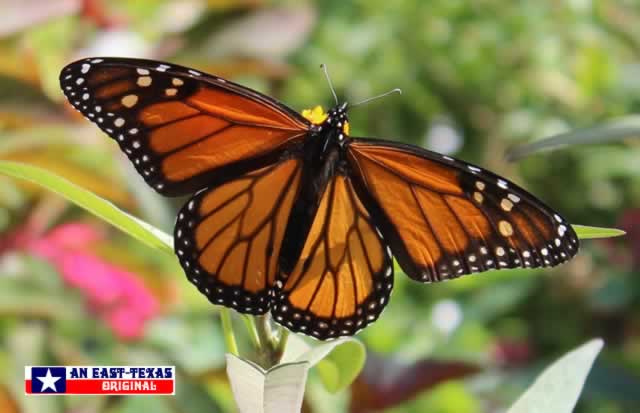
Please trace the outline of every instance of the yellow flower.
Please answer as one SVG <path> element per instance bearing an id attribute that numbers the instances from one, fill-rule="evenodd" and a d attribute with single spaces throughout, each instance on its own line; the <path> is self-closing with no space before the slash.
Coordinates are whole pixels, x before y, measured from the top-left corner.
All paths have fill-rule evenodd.
<path id="1" fill-rule="evenodd" d="M 302 116 L 308 120 L 312 123 L 316 125 L 322 124 L 328 116 L 328 114 L 324 112 L 323 108 L 319 105 L 311 109 L 306 109 L 302 111 Z"/>

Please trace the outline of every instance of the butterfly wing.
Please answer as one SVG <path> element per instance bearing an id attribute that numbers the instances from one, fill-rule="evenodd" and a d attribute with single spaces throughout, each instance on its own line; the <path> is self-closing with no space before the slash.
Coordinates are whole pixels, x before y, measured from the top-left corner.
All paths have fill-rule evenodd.
<path id="1" fill-rule="evenodd" d="M 554 266 L 568 260 L 578 252 L 578 239 L 572 228 L 563 218 L 520 187 L 494 174 L 461 161 L 412 146 L 377 140 L 353 139 L 349 146 L 348 157 L 359 192 L 371 207 L 375 219 L 404 271 L 413 279 L 425 282 L 454 278 L 466 274 L 502 268 Z"/>
<path id="2" fill-rule="evenodd" d="M 138 171 L 153 188 L 165 195 L 186 195 L 208 186 L 212 177 L 240 175 L 246 171 L 273 163 L 290 144 L 302 139 L 309 129 L 309 122 L 294 111 L 266 96 L 223 79 L 179 66 L 148 60 L 120 58 L 89 58 L 72 63 L 63 69 L 60 76 L 61 87 L 71 104 L 85 116 L 118 142 Z"/>
<path id="3" fill-rule="evenodd" d="M 245 174 L 199 192 L 179 212 L 174 234 L 175 250 L 188 277 L 211 302 L 233 308 L 242 313 L 263 314 L 270 308 L 272 290 L 276 279 L 277 261 L 282 239 L 291 209 L 300 187 L 301 161 L 296 157 L 283 159 L 273 164 Z"/>
<path id="4" fill-rule="evenodd" d="M 393 284 L 393 264 L 391 254 L 375 224 L 355 192 L 350 178 L 339 173 L 330 180 L 320 202 L 318 209 L 303 247 L 300 259 L 289 274 L 279 273 L 272 311 L 274 319 L 291 330 L 308 334 L 320 339 L 326 339 L 346 335 L 351 335 L 376 320 L 388 301 Z"/>

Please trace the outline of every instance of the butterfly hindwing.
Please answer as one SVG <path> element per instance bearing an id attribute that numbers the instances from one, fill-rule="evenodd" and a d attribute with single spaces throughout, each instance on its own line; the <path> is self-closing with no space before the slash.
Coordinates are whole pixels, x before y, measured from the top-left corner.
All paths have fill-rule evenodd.
<path id="1" fill-rule="evenodd" d="M 284 231 L 290 211 L 300 186 L 301 162 L 294 157 L 243 175 L 202 191 L 189 200 L 179 213 L 174 234 L 175 250 L 188 277 L 211 302 L 233 308 L 241 313 L 264 314 L 271 306 L 271 297 L 276 278 L 277 260 Z"/>
<path id="2" fill-rule="evenodd" d="M 578 239 L 570 225 L 560 216 L 523 189 L 508 181 L 478 167 L 412 146 L 377 140 L 355 139 L 350 143 L 348 156 L 361 190 L 375 207 L 374 214 L 400 265 L 411 278 L 425 282 L 454 278 L 465 274 L 503 268 L 555 266 L 569 259 L 578 251 Z"/>
<path id="3" fill-rule="evenodd" d="M 308 130 L 309 124 L 303 117 L 267 96 L 220 78 L 179 66 L 148 60 L 117 58 L 89 58 L 72 63 L 63 69 L 60 76 L 61 87 L 73 106 L 119 143 L 140 174 L 154 189 L 165 195 L 186 195 L 206 187 L 212 176 L 231 175 L 273 162 L 290 143 L 302 139 Z"/>
<path id="4" fill-rule="evenodd" d="M 372 218 L 358 197 L 348 176 L 337 174 L 330 180 L 322 197 L 298 261 L 290 274 L 279 273 L 272 313 L 275 320 L 293 331 L 304 333 L 320 339 L 334 338 L 340 336 L 351 335 L 377 319 L 388 302 L 393 283 L 393 263 L 390 250 L 386 245 Z"/>

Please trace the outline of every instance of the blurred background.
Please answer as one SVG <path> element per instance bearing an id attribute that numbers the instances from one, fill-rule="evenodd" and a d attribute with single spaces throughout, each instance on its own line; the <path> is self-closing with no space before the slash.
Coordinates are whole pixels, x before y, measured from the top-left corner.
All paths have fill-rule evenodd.
<path id="1" fill-rule="evenodd" d="M 131 56 L 165 60 L 222 76 L 276 97 L 297 110 L 333 103 L 319 64 L 327 64 L 339 97 L 352 102 L 398 87 L 404 91 L 351 112 L 351 134 L 401 140 L 474 162 L 520 183 L 576 224 L 618 227 L 628 232 L 624 238 L 585 242 L 579 257 L 558 269 L 499 271 L 436 285 L 418 286 L 398 271 L 392 301 L 380 319 L 358 336 L 369 348 L 366 368 L 350 389 L 333 396 L 325 391 L 313 373 L 307 385 L 305 412 L 500 412 L 512 403 L 546 364 L 592 337 L 603 337 L 606 347 L 594 367 L 576 412 L 586 413 L 640 412 L 640 140 L 572 147 L 507 164 L 503 157 L 507 148 L 573 129 L 594 126 L 618 117 L 633 115 L 640 107 L 640 4 L 634 0 L 499 1 L 406 0 L 306 1 L 228 0 L 109 1 L 89 0 L 1 0 L 0 5 L 0 158 L 40 166 L 65 177 L 171 234 L 175 211 L 184 200 L 163 199 L 147 188 L 110 139 L 70 108 L 58 87 L 58 72 L 68 62 L 86 56 Z M 224 369 L 224 347 L 217 310 L 186 281 L 176 261 L 143 245 L 42 188 L 0 176 L 0 412 L 212 412 L 235 411 Z M 176 364 L 180 374 L 176 397 L 105 397 L 25 398 L 23 366 L 42 364 Z"/>

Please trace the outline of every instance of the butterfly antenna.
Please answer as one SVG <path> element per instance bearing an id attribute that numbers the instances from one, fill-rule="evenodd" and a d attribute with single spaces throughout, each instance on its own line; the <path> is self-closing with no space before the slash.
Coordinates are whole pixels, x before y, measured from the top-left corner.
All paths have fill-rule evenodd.
<path id="1" fill-rule="evenodd" d="M 325 64 L 321 64 L 321 67 L 324 73 L 328 83 L 331 91 L 336 103 L 336 105 L 339 103 L 337 95 L 331 81 L 328 71 L 327 67 Z"/>
<path id="2" fill-rule="evenodd" d="M 402 90 L 398 88 L 394 89 L 379 95 L 372 97 L 366 99 L 350 106 L 352 108 L 356 107 L 369 102 L 377 99 L 382 98 L 395 93 L 402 94 Z"/>

